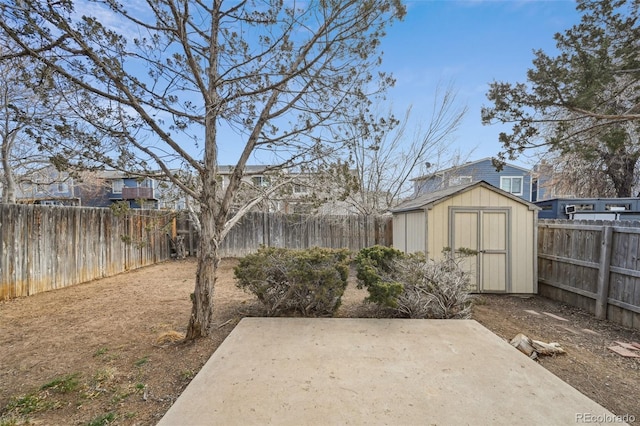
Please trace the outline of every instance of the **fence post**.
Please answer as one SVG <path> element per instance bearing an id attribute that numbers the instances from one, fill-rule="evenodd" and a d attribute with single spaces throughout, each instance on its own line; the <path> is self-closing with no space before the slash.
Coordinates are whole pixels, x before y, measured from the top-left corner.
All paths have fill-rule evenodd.
<path id="1" fill-rule="evenodd" d="M 194 243 L 194 225 L 190 216 L 187 220 L 186 223 L 188 228 L 189 250 L 189 256 L 196 256 L 195 252 Z"/>
<path id="2" fill-rule="evenodd" d="M 603 231 L 602 243 L 600 254 L 599 269 L 597 287 L 597 296 L 595 308 L 595 316 L 599 319 L 606 319 L 607 315 L 608 296 L 609 290 L 610 266 L 612 250 L 612 246 L 613 228 L 610 226 L 604 226 Z"/>

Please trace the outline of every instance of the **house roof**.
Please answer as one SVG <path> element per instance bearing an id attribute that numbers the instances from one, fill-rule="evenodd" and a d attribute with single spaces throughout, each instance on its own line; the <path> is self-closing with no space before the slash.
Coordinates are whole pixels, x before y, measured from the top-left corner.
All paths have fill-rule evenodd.
<path id="1" fill-rule="evenodd" d="M 246 165 L 244 170 L 246 175 L 263 173 L 266 170 L 273 167 L 272 165 Z M 224 175 L 231 174 L 235 167 L 234 165 L 219 165 L 218 167 L 219 173 Z"/>
<path id="2" fill-rule="evenodd" d="M 135 173 L 128 173 L 124 171 L 108 169 L 103 170 L 98 170 L 94 172 L 96 177 L 103 179 L 111 180 L 118 179 L 143 179 L 146 177 Z M 154 179 L 153 177 L 149 176 L 148 179 Z"/>
<path id="3" fill-rule="evenodd" d="M 423 209 L 428 208 L 458 194 L 466 192 L 476 187 L 483 187 L 498 193 L 519 203 L 525 205 L 531 210 L 539 210 L 539 208 L 534 204 L 524 200 L 490 184 L 485 181 L 474 182 L 450 187 L 421 195 L 413 199 L 404 202 L 389 210 L 393 213 L 397 213 Z"/>
<path id="4" fill-rule="evenodd" d="M 97 172 L 100 178 L 109 179 L 118 179 L 132 177 L 137 176 L 128 174 L 126 172 L 114 170 L 101 170 Z M 274 166 L 268 165 L 245 165 L 245 174 L 249 175 L 254 174 L 258 174 L 262 173 L 267 169 Z M 219 173 L 224 175 L 231 174 L 235 166 L 229 165 L 219 165 Z"/>
<path id="5" fill-rule="evenodd" d="M 411 179 L 411 181 L 418 181 L 427 179 L 433 176 L 438 174 L 442 174 L 466 168 L 487 161 L 492 162 L 492 157 L 486 157 L 481 159 L 473 161 L 443 169 L 441 169 L 431 173 Z M 528 169 L 508 163 L 505 163 L 505 165 L 513 168 L 518 169 L 524 172 L 530 173 L 531 171 Z"/>
<path id="6" fill-rule="evenodd" d="M 100 170 L 96 172 L 96 173 L 99 178 L 108 179 L 121 179 L 127 177 L 126 173 L 122 172 L 123 171 L 109 170 Z"/>

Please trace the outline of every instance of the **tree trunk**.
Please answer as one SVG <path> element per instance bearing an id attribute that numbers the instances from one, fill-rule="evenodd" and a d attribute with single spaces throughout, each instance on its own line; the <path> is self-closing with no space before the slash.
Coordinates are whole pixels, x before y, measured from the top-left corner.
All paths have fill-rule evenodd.
<path id="1" fill-rule="evenodd" d="M 16 186 L 12 168 L 9 160 L 11 144 L 12 141 L 7 139 L 2 144 L 1 154 L 2 160 L 3 175 L 2 202 L 5 203 L 15 203 L 16 199 L 15 194 L 15 188 Z"/>
<path id="2" fill-rule="evenodd" d="M 211 330 L 214 310 L 214 290 L 217 270 L 219 263 L 219 248 L 226 219 L 226 214 L 221 211 L 218 201 L 219 184 L 217 180 L 218 173 L 217 164 L 218 157 L 217 136 L 218 96 L 216 86 L 218 67 L 218 30 L 221 1 L 217 0 L 213 4 L 209 46 L 209 66 L 207 71 L 208 85 L 208 97 L 205 97 L 205 142 L 203 163 L 200 172 L 202 188 L 200 200 L 200 238 L 198 256 L 198 263 L 195 287 L 192 297 L 192 311 L 185 340 L 189 341 L 201 337 L 208 336 Z"/>
<path id="3" fill-rule="evenodd" d="M 607 173 L 611 179 L 614 185 L 616 196 L 621 198 L 632 197 L 632 192 L 636 165 L 638 161 L 638 155 L 631 155 L 618 158 L 612 155 L 613 161 L 604 160 L 607 162 Z"/>
<path id="4" fill-rule="evenodd" d="M 198 262 L 195 288 L 192 297 L 192 311 L 185 340 L 191 340 L 209 335 L 213 321 L 214 293 L 216 274 L 220 259 L 219 254 L 220 233 L 216 230 L 215 222 L 212 211 L 208 204 L 203 203 L 200 218 L 201 226 L 200 239 L 198 251 Z"/>

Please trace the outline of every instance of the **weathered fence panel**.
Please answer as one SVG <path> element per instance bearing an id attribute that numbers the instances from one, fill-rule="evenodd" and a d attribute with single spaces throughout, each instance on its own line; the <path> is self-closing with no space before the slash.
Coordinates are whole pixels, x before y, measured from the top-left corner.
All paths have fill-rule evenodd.
<path id="1" fill-rule="evenodd" d="M 627 327 L 640 329 L 640 222 L 621 222 L 548 220 L 540 220 L 538 226 L 538 262 L 539 294 L 587 310 L 602 319 L 608 319 Z"/>
<path id="2" fill-rule="evenodd" d="M 314 246 L 330 248 L 346 248 L 356 251 L 375 244 L 392 245 L 392 223 L 389 217 L 358 216 L 354 215 L 334 216 L 314 216 L 291 214 L 250 212 L 228 233 L 220 248 L 221 257 L 241 257 L 258 250 L 261 245 L 299 249 L 309 248 Z M 187 214 L 178 219 L 177 233 L 185 238 L 186 247 L 193 256 L 198 246 L 198 235 L 189 223 Z"/>
<path id="3" fill-rule="evenodd" d="M 157 211 L 133 211 L 128 214 L 120 216 L 108 209 L 7 204 L 0 204 L 0 300 L 34 294 L 117 274 L 124 271 L 159 262 L 170 258 L 169 233 L 173 216 Z"/>
<path id="4" fill-rule="evenodd" d="M 27 205 L 0 204 L 0 300 L 34 294 L 117 274 L 124 271 L 166 260 L 171 256 L 170 235 L 181 235 L 190 254 L 195 255 L 198 245 L 198 236 L 184 214 L 176 224 L 173 213 L 145 210 L 119 215 L 108 209 Z M 386 217 L 344 216 L 326 216 L 320 217 L 252 212 L 246 215 L 228 234 L 221 247 L 221 256 L 236 257 L 255 252 L 262 245 L 295 248 L 321 247 L 359 249 L 376 244 L 391 245 L 392 222 Z"/>

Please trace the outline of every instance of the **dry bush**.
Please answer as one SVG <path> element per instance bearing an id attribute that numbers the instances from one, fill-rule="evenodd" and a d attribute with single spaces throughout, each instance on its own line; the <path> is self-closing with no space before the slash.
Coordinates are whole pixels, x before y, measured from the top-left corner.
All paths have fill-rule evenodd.
<path id="1" fill-rule="evenodd" d="M 396 260 L 397 280 L 403 283 L 404 290 L 397 298 L 397 305 L 396 310 L 403 316 L 412 318 L 457 319 L 470 318 L 472 297 L 469 291 L 469 277 L 460 267 L 458 259 L 448 253 L 443 260 L 426 259 L 421 256 L 413 256 Z"/>
<path id="2" fill-rule="evenodd" d="M 359 287 L 366 287 L 369 293 L 366 301 L 377 304 L 381 308 L 380 312 L 410 318 L 432 318 L 436 319 L 469 318 L 472 297 L 469 292 L 469 277 L 459 265 L 460 258 L 455 256 L 449 251 L 444 251 L 444 258 L 440 260 L 427 259 L 421 254 L 406 255 L 396 250 L 386 247 L 375 246 L 360 251 L 355 260 L 358 272 Z M 464 250 L 462 256 L 475 255 L 471 250 Z"/>

